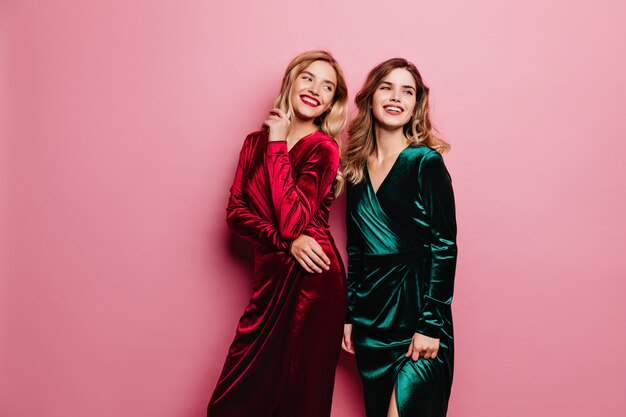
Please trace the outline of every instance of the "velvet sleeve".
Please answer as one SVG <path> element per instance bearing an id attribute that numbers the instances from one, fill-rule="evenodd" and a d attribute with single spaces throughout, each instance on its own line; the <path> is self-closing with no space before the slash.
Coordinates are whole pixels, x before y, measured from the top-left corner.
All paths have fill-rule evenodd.
<path id="1" fill-rule="evenodd" d="M 352 184 L 347 184 L 346 191 L 346 197 L 347 201 L 346 208 L 346 224 L 348 267 L 347 277 L 348 299 L 345 323 L 352 323 L 355 305 L 356 294 L 360 281 L 363 277 L 364 270 L 363 255 L 362 235 L 353 217 L 351 208 L 352 206 L 351 196 L 353 192 Z"/>
<path id="2" fill-rule="evenodd" d="M 429 288 L 424 300 L 416 331 L 430 337 L 439 338 L 444 316 L 452 301 L 457 254 L 455 206 L 450 176 L 444 164 L 442 156 L 438 152 L 434 151 L 424 156 L 420 164 L 418 177 L 424 206 L 430 224 L 431 236 L 431 263 Z"/>
<path id="3" fill-rule="evenodd" d="M 250 208 L 246 197 L 243 191 L 243 184 L 245 176 L 245 172 L 251 156 L 250 143 L 253 139 L 249 136 L 245 141 L 240 154 L 233 184 L 230 190 L 230 196 L 227 208 L 227 223 L 230 230 L 237 235 L 252 242 L 263 246 L 270 250 L 289 251 L 289 242 L 282 239 L 278 232 L 275 224 L 262 218 L 253 212 Z"/>
<path id="4" fill-rule="evenodd" d="M 266 166 L 271 189 L 271 194 L 278 225 L 278 232 L 281 237 L 287 240 L 294 240 L 303 233 L 324 198 L 331 189 L 339 166 L 339 151 L 336 143 L 329 140 L 323 140 L 318 142 L 309 153 L 308 158 L 294 180 L 286 141 L 269 142 L 266 155 Z"/>

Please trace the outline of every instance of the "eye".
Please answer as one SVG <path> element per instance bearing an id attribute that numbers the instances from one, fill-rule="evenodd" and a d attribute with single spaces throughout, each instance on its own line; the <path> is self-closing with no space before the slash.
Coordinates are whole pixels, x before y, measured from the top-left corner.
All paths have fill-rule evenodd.
<path id="1" fill-rule="evenodd" d="M 412 90 L 405 90 L 405 94 L 410 95 L 408 96 L 413 96 L 414 94 Z"/>
<path id="2" fill-rule="evenodd" d="M 311 76 L 305 74 L 302 76 L 302 80 L 303 79 L 307 81 L 312 81 L 312 80 Z"/>
<path id="3" fill-rule="evenodd" d="M 390 90 L 392 89 L 388 86 L 385 85 L 381 86 L 380 90 Z"/>
<path id="4" fill-rule="evenodd" d="M 323 89 L 328 92 L 332 92 L 333 90 L 333 86 L 327 84 L 323 86 Z"/>

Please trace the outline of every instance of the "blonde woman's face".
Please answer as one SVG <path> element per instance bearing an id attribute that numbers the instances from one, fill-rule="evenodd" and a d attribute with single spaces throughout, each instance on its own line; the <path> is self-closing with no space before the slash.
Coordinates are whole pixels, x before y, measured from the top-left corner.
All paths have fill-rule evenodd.
<path id="1" fill-rule="evenodd" d="M 402 68 L 397 68 L 393 70 L 382 79 L 373 95 L 372 102 L 372 113 L 378 125 L 387 129 L 394 129 L 401 128 L 408 123 L 415 109 L 416 103 L 416 84 L 414 79 L 410 72 Z"/>
<path id="2" fill-rule="evenodd" d="M 336 73 L 333 67 L 326 61 L 314 61 L 305 68 L 296 78 L 293 83 L 291 90 L 290 99 L 294 113 L 299 120 L 311 120 L 323 114 L 333 103 L 337 81 Z"/>

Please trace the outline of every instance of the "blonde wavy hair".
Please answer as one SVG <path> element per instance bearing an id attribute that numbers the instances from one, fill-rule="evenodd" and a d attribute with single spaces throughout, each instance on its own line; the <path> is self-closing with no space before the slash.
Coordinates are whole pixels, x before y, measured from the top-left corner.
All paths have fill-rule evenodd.
<path id="1" fill-rule="evenodd" d="M 315 50 L 302 53 L 295 57 L 288 65 L 283 78 L 280 92 L 273 106 L 281 109 L 286 112 L 290 120 L 293 120 L 294 113 L 290 97 L 294 80 L 312 63 L 316 61 L 324 61 L 330 64 L 336 72 L 337 81 L 333 102 L 329 108 L 322 115 L 317 117 L 314 122 L 318 129 L 334 139 L 341 148 L 341 144 L 339 136 L 347 125 L 348 109 L 348 95 L 347 84 L 342 69 L 334 57 L 329 52 L 321 50 Z M 344 183 L 344 177 L 340 170 L 337 175 L 334 191 L 336 195 L 340 194 Z"/>
<path id="2" fill-rule="evenodd" d="M 364 171 L 368 158 L 376 150 L 375 121 L 371 108 L 373 96 L 384 77 L 397 68 L 406 69 L 413 77 L 416 84 L 416 104 L 414 112 L 409 121 L 403 128 L 403 132 L 412 147 L 421 144 L 431 147 L 442 154 L 450 149 L 450 145 L 435 134 L 435 130 L 430 118 L 429 105 L 429 89 L 423 81 L 421 75 L 414 64 L 402 58 L 395 58 L 382 62 L 370 71 L 362 88 L 357 95 L 355 100 L 358 110 L 358 114 L 351 123 L 348 130 L 348 142 L 343 153 L 343 171 L 346 179 L 354 184 L 360 183 L 364 178 Z"/>

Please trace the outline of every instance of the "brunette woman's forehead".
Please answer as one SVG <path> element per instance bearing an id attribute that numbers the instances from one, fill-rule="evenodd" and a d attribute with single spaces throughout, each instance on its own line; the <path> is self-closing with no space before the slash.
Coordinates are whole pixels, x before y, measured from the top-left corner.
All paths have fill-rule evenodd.
<path id="1" fill-rule="evenodd" d="M 401 85 L 401 88 L 408 89 L 416 90 L 415 86 L 414 85 L 410 85 L 406 84 L 405 85 Z M 396 85 L 392 82 L 383 80 L 383 81 L 380 82 L 379 85 L 386 85 L 392 86 Z"/>
<path id="2" fill-rule="evenodd" d="M 414 89 L 417 84 L 416 80 L 411 72 L 404 68 L 394 68 L 385 75 L 381 80 L 379 84 L 385 83 L 389 85 L 400 85 L 404 88 L 410 88 Z"/>

